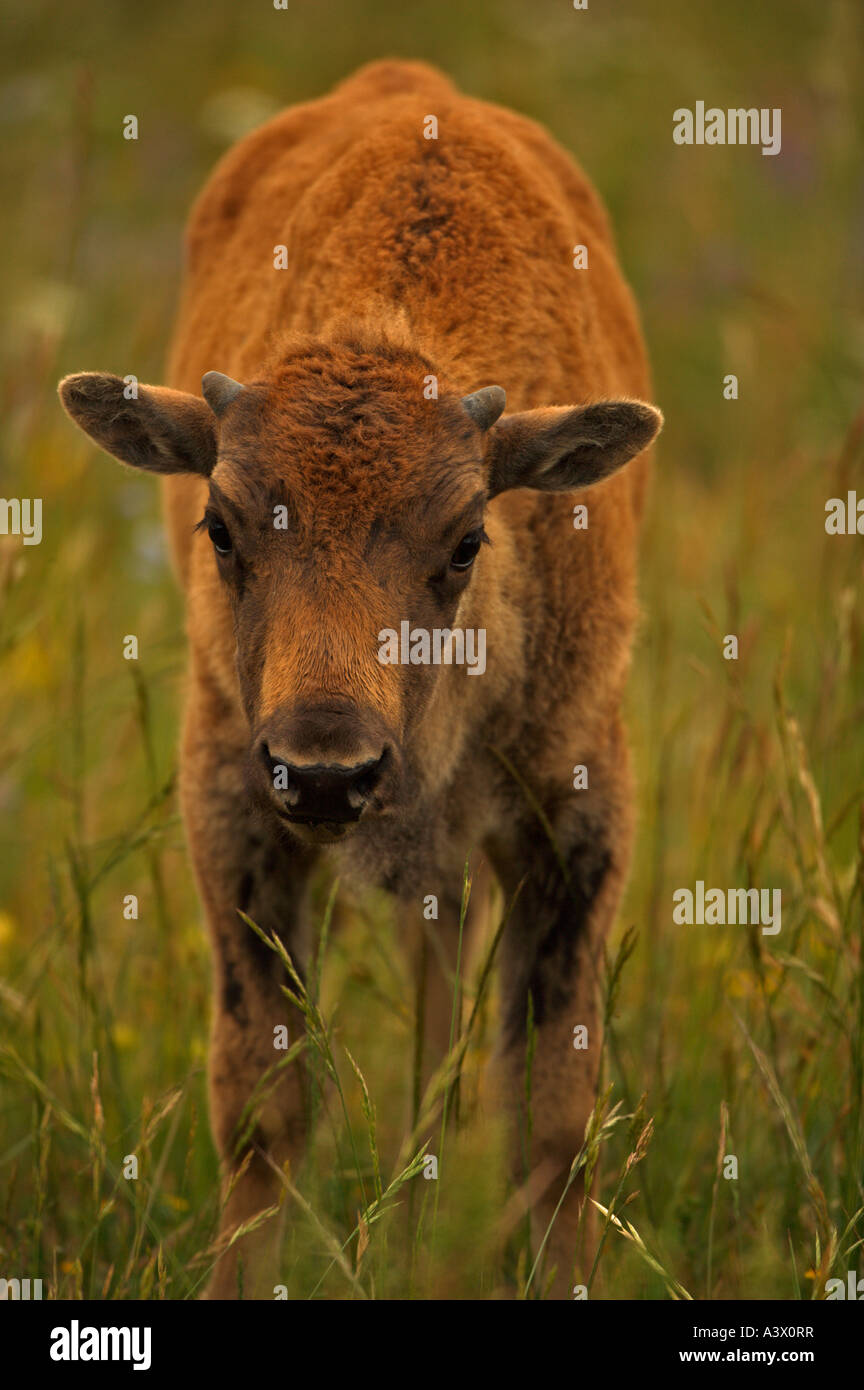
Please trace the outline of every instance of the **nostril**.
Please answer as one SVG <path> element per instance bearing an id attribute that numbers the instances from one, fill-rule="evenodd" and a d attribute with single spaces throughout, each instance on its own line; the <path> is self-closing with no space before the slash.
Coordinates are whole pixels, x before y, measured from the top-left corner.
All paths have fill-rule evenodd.
<path id="1" fill-rule="evenodd" d="M 357 810 L 366 802 L 380 782 L 389 750 L 385 748 L 379 758 L 364 765 L 357 770 L 347 793 L 349 803 Z"/>
<path id="2" fill-rule="evenodd" d="M 259 752 L 272 784 L 274 792 L 278 793 L 288 806 L 296 806 L 300 799 L 301 791 L 296 780 L 297 770 L 290 765 L 281 757 L 272 753 L 267 742 L 263 740 L 259 746 Z"/>

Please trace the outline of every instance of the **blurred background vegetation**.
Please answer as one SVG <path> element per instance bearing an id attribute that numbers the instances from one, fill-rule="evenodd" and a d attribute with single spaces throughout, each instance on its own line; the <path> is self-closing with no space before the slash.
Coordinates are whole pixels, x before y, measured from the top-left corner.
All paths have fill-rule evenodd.
<path id="1" fill-rule="evenodd" d="M 852 0 L 618 3 L 576 12 L 566 0 L 364 1 L 240 5 L 237 0 L 6 4 L 1 102 L 2 495 L 44 498 L 42 546 L 0 536 L 0 1273 L 47 1278 L 56 1296 L 189 1296 L 204 1274 L 216 1216 L 216 1165 L 207 1130 L 204 1078 L 210 969 L 173 792 L 184 655 L 182 606 L 167 565 L 155 485 L 99 456 L 61 415 L 54 388 L 63 372 L 95 368 L 160 381 L 181 274 L 183 218 L 215 159 L 234 140 L 284 105 L 317 96 L 366 60 L 395 54 L 439 63 L 466 91 L 539 118 L 585 166 L 611 211 L 624 270 L 637 292 L 665 421 L 643 549 L 643 619 L 628 702 L 640 793 L 636 863 L 610 954 L 631 925 L 639 935 L 619 980 L 608 1050 L 614 1102 L 654 1118 L 654 1137 L 617 1198 L 664 1268 L 696 1298 L 819 1297 L 828 1273 L 860 1267 L 862 1189 L 864 661 L 861 537 L 826 537 L 824 502 L 864 483 L 862 11 Z M 345 1124 L 334 1110 L 297 1182 L 316 1216 L 298 1215 L 285 1248 L 285 1277 L 292 1297 L 537 1295 L 520 1230 L 505 1221 L 500 1135 L 477 1120 L 476 1084 L 493 1039 L 494 1006 L 483 1008 L 466 1060 L 460 1126 L 449 1139 L 435 1224 L 401 1212 L 374 1225 L 354 1282 L 324 1252 L 349 1238 L 361 1203 Z M 359 1083 L 343 1055 L 346 1044 L 370 1084 L 384 1169 L 394 1164 L 407 1124 L 413 999 L 385 908 L 375 901 L 344 912 L 328 947 L 323 1002 L 357 1134 L 369 1136 Z M 781 887 L 784 930 L 773 938 L 742 928 L 672 927 L 671 893 L 702 878 L 709 884 Z M 696 104 L 782 108 L 782 152 L 672 144 L 672 111 Z M 591 1296 L 665 1297 L 669 1284 L 613 1229 Z M 624 1125 L 604 1142 L 593 1194 L 608 1207 L 629 1149 Z M 739 1181 L 718 1180 L 718 1152 L 738 1155 Z M 722 660 L 723 634 L 740 636 L 739 661 Z M 119 1176 L 124 1154 L 141 1160 L 137 1184 Z M 125 634 L 139 635 L 140 661 L 121 659 Z M 723 375 L 739 376 L 739 400 L 723 400 Z M 140 919 L 123 920 L 123 897 L 138 894 Z M 126 114 L 139 117 L 138 142 L 121 138 Z"/>

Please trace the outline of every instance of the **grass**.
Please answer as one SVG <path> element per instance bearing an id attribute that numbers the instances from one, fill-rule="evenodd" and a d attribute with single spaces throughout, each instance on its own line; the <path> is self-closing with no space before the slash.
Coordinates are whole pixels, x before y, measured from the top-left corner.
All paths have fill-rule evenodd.
<path id="1" fill-rule="evenodd" d="M 811 1298 L 859 1263 L 864 1201 L 864 639 L 861 538 L 825 535 L 825 501 L 864 485 L 860 228 L 860 19 L 853 4 L 695 7 L 673 0 L 655 17 L 631 0 L 609 12 L 442 0 L 430 14 L 381 0 L 358 9 L 342 0 L 243 18 L 227 1 L 151 5 L 145 29 L 74 1 L 47 25 L 38 5 L 16 17 L 0 97 L 2 177 L 11 209 L 0 238 L 7 335 L 3 348 L 2 494 L 44 498 L 43 545 L 0 540 L 0 1273 L 43 1278 L 52 1297 L 187 1298 L 199 1291 L 214 1257 L 218 1176 L 205 1113 L 209 964 L 173 793 L 184 655 L 181 605 L 165 561 L 153 483 L 120 472 L 70 431 L 52 394 L 62 372 L 97 367 L 159 380 L 177 290 L 184 211 L 222 147 L 281 103 L 313 96 L 366 59 L 395 52 L 440 62 L 468 89 L 536 115 L 580 158 L 607 200 L 643 314 L 666 424 L 644 537 L 641 629 L 628 696 L 639 787 L 637 853 L 604 978 L 607 1030 L 601 1098 L 573 1172 L 584 1170 L 603 1238 L 589 1297 Z M 318 1117 L 307 1163 L 282 1178 L 291 1216 L 282 1261 L 288 1297 L 542 1298 L 549 1274 L 528 1246 L 522 1201 L 505 1180 L 503 1132 L 484 1106 L 483 1076 L 495 1035 L 494 973 L 487 957 L 466 963 L 451 1052 L 424 1100 L 413 1076 L 416 999 L 384 899 L 344 902 L 321 883 L 319 964 L 303 1008 Z M 671 111 L 697 101 L 783 108 L 783 154 L 672 146 Z M 783 930 L 672 926 L 672 891 L 705 883 L 782 888 Z M 118 135 L 127 111 L 140 115 L 137 145 Z M 723 400 L 725 373 L 739 375 L 739 400 Z M 126 635 L 139 637 L 139 661 L 122 659 Z M 426 1153 L 439 1156 L 438 1181 L 422 1177 Z M 721 655 L 728 633 L 739 637 L 738 660 Z"/>

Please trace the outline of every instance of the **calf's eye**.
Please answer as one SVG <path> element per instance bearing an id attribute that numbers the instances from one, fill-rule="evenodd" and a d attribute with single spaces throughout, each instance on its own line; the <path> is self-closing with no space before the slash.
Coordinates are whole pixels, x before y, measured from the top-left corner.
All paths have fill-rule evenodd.
<path id="1" fill-rule="evenodd" d="M 231 538 L 227 529 L 223 523 L 211 518 L 208 523 L 208 534 L 218 555 L 226 555 L 231 553 L 232 547 Z"/>
<path id="2" fill-rule="evenodd" d="M 480 531 L 474 531 L 467 534 L 460 542 L 453 553 L 450 562 L 452 568 L 458 570 L 466 570 L 471 567 L 480 548 L 482 537 Z"/>

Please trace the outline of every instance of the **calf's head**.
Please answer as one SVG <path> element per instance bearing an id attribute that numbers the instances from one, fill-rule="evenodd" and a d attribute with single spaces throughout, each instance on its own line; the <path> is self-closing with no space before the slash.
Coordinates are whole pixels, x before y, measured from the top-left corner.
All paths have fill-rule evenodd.
<path id="1" fill-rule="evenodd" d="M 208 481 L 209 496 L 192 544 L 206 547 L 233 611 L 239 685 L 250 731 L 246 781 L 251 799 L 309 843 L 339 840 L 363 819 L 397 813 L 420 769 L 411 766 L 411 734 L 442 676 L 441 666 L 381 659 L 384 632 L 457 629 L 472 572 L 486 564 L 484 518 L 489 500 L 511 487 L 570 492 L 600 481 L 650 444 L 662 420 L 655 408 L 631 399 L 528 411 L 502 418 L 504 391 L 493 385 L 465 397 L 447 390 L 427 400 L 430 363 L 405 350 L 307 344 L 246 385 L 212 371 L 202 379 L 203 398 L 163 387 L 139 386 L 135 396 L 119 377 L 93 372 L 66 377 L 59 386 L 69 416 L 98 444 L 127 464 L 157 473 L 195 473 Z"/>

